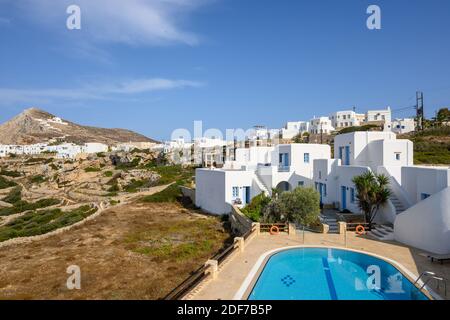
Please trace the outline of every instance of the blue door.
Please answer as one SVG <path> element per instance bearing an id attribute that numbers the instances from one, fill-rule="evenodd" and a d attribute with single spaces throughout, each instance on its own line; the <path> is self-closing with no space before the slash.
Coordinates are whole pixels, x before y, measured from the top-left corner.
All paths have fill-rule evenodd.
<path id="1" fill-rule="evenodd" d="M 345 146 L 345 165 L 350 165 L 350 148 L 349 146 Z"/>
<path id="2" fill-rule="evenodd" d="M 346 192 L 346 188 L 345 186 L 341 186 L 341 202 L 342 210 L 343 210 L 347 209 L 346 204 L 347 199 Z"/>
<path id="3" fill-rule="evenodd" d="M 286 153 L 284 155 L 284 161 L 283 165 L 284 167 L 288 167 L 289 165 L 289 155 L 290 154 Z"/>
<path id="4" fill-rule="evenodd" d="M 323 183 L 319 183 L 319 186 L 320 200 L 321 205 L 323 202 L 323 192 L 324 194 L 323 190 L 324 192 L 323 188 L 324 189 L 323 185 L 324 187 Z"/>
<path id="5" fill-rule="evenodd" d="M 246 186 L 248 187 L 245 187 L 245 203 L 248 204 L 249 204 L 251 199 L 250 198 L 250 187 Z"/>
<path id="6" fill-rule="evenodd" d="M 344 148 L 343 147 L 339 147 L 339 158 L 342 162 L 343 156 L 343 150 Z"/>

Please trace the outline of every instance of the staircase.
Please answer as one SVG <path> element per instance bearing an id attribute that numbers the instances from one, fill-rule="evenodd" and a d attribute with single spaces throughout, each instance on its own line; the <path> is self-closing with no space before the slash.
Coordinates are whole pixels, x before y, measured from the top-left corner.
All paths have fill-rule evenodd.
<path id="1" fill-rule="evenodd" d="M 336 218 L 324 215 L 320 215 L 320 219 L 322 222 L 323 223 L 328 225 L 329 226 L 329 230 L 328 233 L 332 233 L 337 234 L 339 230 L 337 220 Z"/>
<path id="2" fill-rule="evenodd" d="M 395 192 L 394 194 L 391 190 L 390 200 L 394 206 L 396 210 L 396 213 L 397 215 L 406 210 L 406 209 L 400 200 L 396 197 Z"/>
<path id="3" fill-rule="evenodd" d="M 256 181 L 258 185 L 259 188 L 268 196 L 272 195 L 271 194 L 271 189 L 268 188 L 264 181 L 260 176 L 258 172 L 258 170 L 255 170 Z"/>
<path id="4" fill-rule="evenodd" d="M 378 240 L 383 240 L 381 241 L 388 240 L 394 240 L 394 231 L 392 227 L 393 226 L 385 225 L 377 225 L 372 228 L 372 230 L 367 232 L 367 236 L 368 235 Z"/>

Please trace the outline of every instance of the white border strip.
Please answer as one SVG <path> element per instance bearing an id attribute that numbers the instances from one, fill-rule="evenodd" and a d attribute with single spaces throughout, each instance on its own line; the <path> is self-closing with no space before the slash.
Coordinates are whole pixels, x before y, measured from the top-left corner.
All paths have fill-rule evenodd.
<path id="1" fill-rule="evenodd" d="M 392 265 L 405 275 L 405 274 L 409 277 L 408 282 L 418 277 L 416 275 L 401 264 L 391 259 L 374 253 L 348 248 L 332 246 L 312 245 L 299 245 L 295 246 L 289 246 L 275 249 L 268 251 L 264 253 L 260 256 L 255 264 L 252 268 L 233 298 L 233 300 L 242 300 L 246 299 L 245 294 L 254 279 L 259 276 L 258 272 L 263 264 L 269 256 L 271 256 L 279 252 L 291 249 L 300 248 L 325 248 L 343 250 L 350 251 L 371 256 L 385 261 Z M 424 286 L 424 288 L 432 297 L 437 300 L 444 300 L 428 286 Z M 421 280 L 418 282 L 419 286 L 423 285 L 423 281 Z"/>

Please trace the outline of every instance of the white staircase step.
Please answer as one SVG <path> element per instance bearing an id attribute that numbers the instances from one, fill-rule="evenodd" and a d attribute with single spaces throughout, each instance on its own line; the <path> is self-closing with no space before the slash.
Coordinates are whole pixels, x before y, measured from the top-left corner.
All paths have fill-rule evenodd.
<path id="1" fill-rule="evenodd" d="M 393 229 L 391 226 L 383 225 L 379 225 L 374 228 L 371 231 L 367 232 L 368 235 L 376 239 L 384 241 L 387 240 L 394 240 L 394 234 Z"/>

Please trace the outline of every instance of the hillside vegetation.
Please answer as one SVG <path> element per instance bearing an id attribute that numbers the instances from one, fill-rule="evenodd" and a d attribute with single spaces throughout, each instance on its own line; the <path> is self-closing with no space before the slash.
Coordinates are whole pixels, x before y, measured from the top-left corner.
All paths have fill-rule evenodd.
<path id="1" fill-rule="evenodd" d="M 414 164 L 421 165 L 419 164 L 432 165 L 450 165 L 450 127 L 442 126 L 444 127 L 429 128 L 421 132 L 398 135 L 398 139 L 410 139 L 414 144 Z"/>

